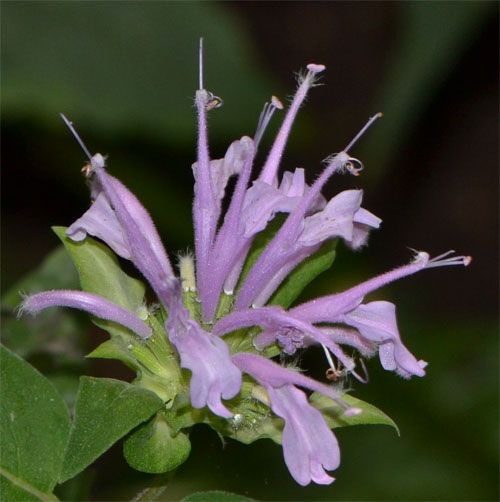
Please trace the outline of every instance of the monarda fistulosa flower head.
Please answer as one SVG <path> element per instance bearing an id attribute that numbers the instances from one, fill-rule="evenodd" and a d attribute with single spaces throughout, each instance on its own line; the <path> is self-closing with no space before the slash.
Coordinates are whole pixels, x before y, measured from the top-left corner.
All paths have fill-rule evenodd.
<path id="1" fill-rule="evenodd" d="M 354 144 L 381 114 L 374 115 L 343 151 L 326 158 L 323 173 L 309 186 L 303 168 L 279 174 L 280 163 L 290 130 L 306 95 L 326 67 L 311 63 L 299 79 L 299 85 L 266 160 L 255 180 L 251 180 L 255 156 L 262 136 L 275 111 L 284 107 L 275 96 L 265 105 L 253 138 L 245 136 L 231 143 L 223 159 L 211 160 L 208 147 L 207 115 L 223 101 L 204 88 L 202 74 L 202 52 L 200 46 L 200 82 L 195 99 L 198 121 L 197 161 L 192 166 L 195 181 L 193 208 L 195 256 L 181 256 L 177 275 L 164 248 L 151 217 L 131 191 L 107 171 L 102 154 L 91 155 L 68 120 L 62 116 L 91 161 L 83 170 L 90 182 L 92 203 L 89 209 L 60 235 L 70 253 L 82 252 L 96 237 L 122 258 L 131 261 L 147 281 L 157 297 L 158 305 L 148 305 L 143 301 L 116 305 L 112 289 L 99 296 L 87 287 L 87 291 L 48 291 L 25 297 L 20 309 L 33 314 L 48 307 L 61 306 L 81 309 L 98 318 L 126 328 L 118 334 L 110 329 L 111 340 L 96 349 L 91 356 L 119 358 L 137 371 L 136 384 L 156 392 L 165 402 L 165 410 L 160 412 L 172 438 L 187 432 L 194 423 L 206 422 L 220 434 L 248 443 L 267 436 L 282 445 L 285 462 L 293 478 L 302 486 L 312 482 L 328 485 L 335 479 L 326 473 L 339 467 L 340 451 L 331 427 L 371 422 L 363 416 L 368 406 L 380 421 L 393 422 L 373 407 L 347 395 L 341 382 L 351 375 L 361 381 L 368 381 L 356 367 L 358 357 L 363 371 L 367 371 L 362 360 L 378 353 L 382 366 L 406 378 L 425 375 L 426 362 L 416 359 L 401 341 L 397 326 L 394 304 L 384 301 L 363 302 L 367 294 L 393 281 L 433 267 L 469 264 L 470 256 L 449 257 L 450 252 L 432 259 L 424 252 L 416 252 L 412 262 L 345 290 L 290 307 L 291 303 L 309 281 L 332 264 L 335 244 L 339 239 L 355 250 L 366 243 L 370 231 L 379 227 L 381 220 L 362 207 L 362 190 L 346 190 L 327 201 L 320 191 L 334 174 L 359 175 L 364 165 L 349 153 Z M 297 365 L 302 351 L 314 344 L 322 346 L 325 353 L 325 382 L 318 382 L 302 373 Z M 221 209 L 230 177 L 237 177 L 225 214 Z"/>

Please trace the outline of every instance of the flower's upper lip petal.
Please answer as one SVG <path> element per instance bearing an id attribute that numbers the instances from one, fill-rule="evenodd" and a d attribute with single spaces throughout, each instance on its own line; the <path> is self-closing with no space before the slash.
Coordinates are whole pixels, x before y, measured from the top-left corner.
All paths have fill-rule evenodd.
<path id="1" fill-rule="evenodd" d="M 89 209 L 66 230 L 66 234 L 74 241 L 81 241 L 89 234 L 102 240 L 116 253 L 123 258 L 128 259 L 132 259 L 126 238 L 123 233 L 123 228 L 110 205 L 108 200 L 104 193 L 100 192 Z"/>
<path id="2" fill-rule="evenodd" d="M 123 234 L 126 239 L 131 258 L 134 264 L 148 280 L 163 304 L 167 306 L 172 299 L 173 293 L 173 287 L 178 281 L 175 276 L 163 245 L 152 220 L 148 213 L 135 196 L 117 179 L 110 175 L 101 167 L 95 167 L 95 173 L 100 184 L 115 213 L 118 220 L 122 227 Z"/>

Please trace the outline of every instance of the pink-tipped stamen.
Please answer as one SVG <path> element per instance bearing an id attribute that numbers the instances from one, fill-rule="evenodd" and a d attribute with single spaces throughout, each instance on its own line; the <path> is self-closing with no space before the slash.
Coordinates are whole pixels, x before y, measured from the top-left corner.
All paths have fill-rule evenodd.
<path id="1" fill-rule="evenodd" d="M 472 260 L 472 256 L 456 256 L 444 259 L 442 259 L 455 252 L 452 250 L 449 251 L 431 259 L 427 262 L 426 268 L 429 268 L 445 266 L 468 266 Z"/>
<path id="2" fill-rule="evenodd" d="M 258 121 L 256 132 L 254 136 L 254 140 L 255 148 L 257 148 L 264 133 L 274 113 L 277 109 L 281 110 L 283 109 L 283 105 L 279 99 L 275 96 L 272 95 L 271 102 L 265 104 Z"/>

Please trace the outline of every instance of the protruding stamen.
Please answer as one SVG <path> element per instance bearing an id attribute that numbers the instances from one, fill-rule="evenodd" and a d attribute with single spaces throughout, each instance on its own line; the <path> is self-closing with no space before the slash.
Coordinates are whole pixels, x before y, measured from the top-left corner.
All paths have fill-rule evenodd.
<path id="1" fill-rule="evenodd" d="M 336 371 L 336 367 L 334 362 L 328 349 L 324 344 L 321 344 L 330 368 L 334 371 Z"/>
<path id="2" fill-rule="evenodd" d="M 203 85 L 203 37 L 200 37 L 199 44 L 199 88 L 200 90 L 204 88 Z"/>
<path id="3" fill-rule="evenodd" d="M 75 138 L 91 162 L 92 160 L 92 156 L 82 140 L 76 131 L 71 121 L 68 120 L 66 116 L 62 113 L 59 114 Z"/>
<path id="4" fill-rule="evenodd" d="M 184 292 L 196 292 L 196 288 L 195 269 L 193 257 L 189 255 L 179 256 L 179 265 L 181 281 L 182 287 Z"/>
<path id="5" fill-rule="evenodd" d="M 351 141 L 343 151 L 348 152 L 372 124 L 379 118 L 383 116 L 384 115 L 380 112 L 379 112 L 372 117 L 371 117 L 365 125 Z"/>
<path id="6" fill-rule="evenodd" d="M 457 265 L 464 266 L 468 266 L 472 260 L 472 256 L 458 256 L 447 258 L 445 258 L 456 251 L 452 250 L 448 251 L 431 259 L 429 253 L 422 251 L 418 251 L 414 249 L 410 248 L 415 254 L 413 261 L 413 263 L 420 263 L 424 265 L 424 268 L 429 268 L 445 266 L 453 266 Z"/>
<path id="7" fill-rule="evenodd" d="M 366 131 L 377 119 L 383 115 L 380 111 L 369 119 L 365 126 L 360 130 L 343 151 L 329 156 L 323 161 L 329 165 L 335 162 L 341 161 L 340 166 L 341 168 L 346 170 L 351 174 L 355 176 L 359 176 L 359 174 L 364 168 L 363 164 L 358 158 L 350 157 L 347 153 Z M 341 169 L 336 169 L 337 171 Z"/>
<path id="8" fill-rule="evenodd" d="M 353 370 L 352 375 L 360 382 L 366 385 L 369 381 L 369 375 L 365 364 L 363 359 L 361 357 L 359 360 L 363 371 L 364 375 L 363 377 Z"/>
<path id="9" fill-rule="evenodd" d="M 429 268 L 445 266 L 468 266 L 472 260 L 472 256 L 456 256 L 444 259 L 447 255 L 448 256 L 455 251 L 449 251 L 429 260 L 425 268 Z"/>
<path id="10" fill-rule="evenodd" d="M 256 150 L 264 133 L 276 109 L 283 110 L 283 105 L 277 97 L 273 95 L 270 103 L 265 103 L 265 104 L 261 113 L 259 119 L 255 135 L 254 136 L 254 143 Z"/>

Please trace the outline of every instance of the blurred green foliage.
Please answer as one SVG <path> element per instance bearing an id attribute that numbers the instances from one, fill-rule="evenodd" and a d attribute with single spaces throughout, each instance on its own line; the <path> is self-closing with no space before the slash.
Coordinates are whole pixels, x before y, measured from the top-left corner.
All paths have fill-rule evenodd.
<path id="1" fill-rule="evenodd" d="M 440 180 L 436 172 L 425 171 L 435 157 L 448 159 L 447 143 L 428 143 L 428 152 L 419 157 L 420 143 L 405 151 L 405 140 L 448 137 L 461 119 L 468 138 L 475 133 L 471 124 L 488 124 L 491 108 L 479 77 L 489 65 L 498 68 L 498 58 L 486 60 L 474 44 L 488 27 L 494 26 L 491 44 L 498 47 L 498 6 L 496 2 L 255 2 L 16 2 L 2 2 L 2 113 L 4 194 L 3 284 L 10 286 L 56 244 L 48 226 L 71 223 L 89 203 L 78 171 L 85 159 L 57 116 L 62 110 L 74 121 L 90 150 L 110 154 L 110 170 L 127 184 L 149 208 L 170 252 L 191 245 L 190 212 L 191 183 L 190 166 L 195 156 L 195 129 L 192 96 L 197 83 L 197 47 L 200 34 L 206 38 L 206 87 L 224 98 L 225 106 L 212 114 L 210 134 L 215 158 L 238 136 L 253 133 L 260 108 L 273 92 L 283 97 L 291 90 L 291 70 L 304 66 L 303 53 L 314 58 L 332 54 L 321 97 L 326 103 L 341 96 L 343 80 L 353 100 L 337 105 L 355 118 L 328 114 L 324 119 L 312 106 L 301 112 L 297 131 L 292 135 L 288 160 L 302 165 L 302 149 L 309 157 L 318 137 L 335 149 L 332 138 L 349 136 L 352 122 L 381 109 L 386 116 L 359 146 L 364 158 L 376 167 L 360 179 L 369 200 L 371 184 L 382 209 L 388 200 L 381 234 L 412 227 L 451 206 L 446 191 L 427 192 L 431 216 L 397 206 L 398 202 L 409 206 L 417 200 L 413 193 L 396 193 L 397 172 L 410 165 L 421 176 L 410 179 L 411 188 Z M 474 193 L 475 179 L 491 187 L 493 181 L 482 174 L 490 165 L 497 173 L 497 136 L 489 143 L 471 145 L 452 137 L 448 140 L 456 154 L 445 177 L 462 184 L 459 191 L 446 184 L 461 212 L 449 213 L 435 230 L 424 226 L 421 234 L 437 245 L 463 244 L 479 259 L 466 271 L 440 271 L 434 287 L 416 277 L 411 284 L 386 288 L 382 297 L 398 301 L 401 334 L 413 352 L 430 363 L 426 379 L 405 381 L 379 370 L 377 361 L 370 362 L 371 385 L 356 385 L 355 395 L 380 407 L 400 425 L 400 440 L 388 428 L 360 427 L 336 430 L 344 457 L 332 487 L 297 487 L 286 470 L 280 449 L 267 440 L 246 447 L 229 440 L 223 450 L 216 435 L 200 425 L 191 436 L 193 449 L 162 498 L 175 501 L 196 490 L 224 489 L 262 500 L 498 500 L 498 322 L 489 305 L 494 304 L 497 245 L 491 237 L 497 207 L 489 209 L 487 192 Z M 16 323 L 12 312 L 19 287 L 27 291 L 61 287 L 62 276 L 51 274 L 50 258 L 35 282 L 17 284 L 3 299 L 3 336 L 8 346 L 48 374 L 70 401 L 77 371 L 88 371 L 78 360 L 97 339 L 87 340 L 88 319 L 57 312 Z M 124 500 L 151 480 L 148 476 L 134 473 L 124 462 L 118 447 L 96 463 L 93 488 L 88 488 L 93 476 L 79 477 L 59 491 L 64 500 Z M 389 242 L 374 235 L 372 248 L 351 259 L 341 247 L 332 271 L 308 288 L 306 296 L 338 290 L 383 269 L 395 243 L 401 248 L 408 243 L 396 232 Z M 350 66 L 337 64 L 350 49 L 354 55 L 376 53 L 379 75 L 349 80 L 353 67 L 374 68 L 371 61 L 348 56 Z M 451 87 L 474 98 L 479 120 L 472 123 L 465 99 L 454 108 L 445 95 Z M 438 295 L 456 308 L 453 316 L 429 310 L 429 299 Z M 305 358 L 304 363 L 321 378 L 324 371 L 320 353 Z M 439 99 L 450 121 L 443 125 L 429 107 Z M 474 71 L 459 72 L 467 54 Z M 310 163 L 316 165 L 325 145 L 320 143 Z M 399 162 L 393 157 L 400 152 L 412 153 Z M 92 371 L 100 374 L 110 370 L 93 366 Z M 374 109 L 358 108 L 368 100 Z M 328 33 L 318 28 L 329 22 Z M 66 277 L 70 288 L 75 274 Z M 286 47 L 276 58 L 276 49 Z"/>

